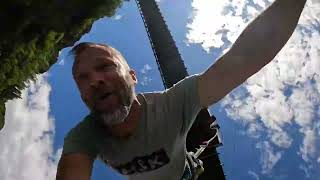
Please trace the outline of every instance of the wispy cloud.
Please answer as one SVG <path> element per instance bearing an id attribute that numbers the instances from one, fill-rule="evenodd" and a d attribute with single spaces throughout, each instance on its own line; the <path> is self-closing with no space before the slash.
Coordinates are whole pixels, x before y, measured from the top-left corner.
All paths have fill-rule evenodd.
<path id="1" fill-rule="evenodd" d="M 123 16 L 119 14 L 118 14 L 114 16 L 115 21 L 116 20 L 120 20 Z"/>
<path id="2" fill-rule="evenodd" d="M 303 165 L 300 165 L 299 168 L 304 172 L 306 177 L 309 178 L 310 178 L 311 174 L 310 176 L 310 172 L 309 168 Z"/>
<path id="3" fill-rule="evenodd" d="M 282 153 L 280 152 L 276 152 L 273 147 L 272 147 L 268 141 L 263 141 L 265 142 L 259 142 L 256 147 L 261 150 L 262 154 L 261 159 L 260 159 L 262 163 L 262 173 L 265 174 L 270 172 L 275 164 L 278 162 L 282 155 Z"/>
<path id="4" fill-rule="evenodd" d="M 320 168 L 318 161 L 320 154 L 319 148 L 320 138 L 320 100 L 320 20 L 320 1 L 316 0 L 308 0 L 296 31 L 286 45 L 276 57 L 273 61 L 255 75 L 250 78 L 240 87 L 224 98 L 220 104 L 229 117 L 246 125 L 246 131 L 248 135 L 254 138 L 262 138 L 266 140 L 262 143 L 256 145 L 262 152 L 262 169 L 264 173 L 270 172 L 275 164 L 281 159 L 281 155 L 293 144 L 297 144 L 301 147 L 298 153 L 305 162 L 310 164 L 309 168 Z M 210 52 L 211 48 L 218 48 L 222 53 L 228 50 L 247 24 L 265 8 L 272 2 L 269 0 L 252 0 L 248 1 L 234 0 L 226 1 L 194 0 L 192 4 L 194 11 L 194 15 L 188 25 L 189 30 L 186 36 L 189 43 L 200 43 L 205 50 Z M 290 136 L 290 131 L 289 127 L 298 127 L 300 134 L 303 138 L 302 142 Z M 261 137 L 261 134 L 267 134 L 267 137 Z"/>
<path id="5" fill-rule="evenodd" d="M 226 50 L 230 47 L 222 47 L 229 42 L 234 42 L 241 32 L 238 30 L 244 29 L 248 21 L 242 16 L 247 9 L 249 1 L 235 0 L 225 1 L 198 0 L 194 0 L 192 3 L 194 14 L 191 21 L 188 25 L 189 30 L 187 34 L 187 39 L 189 43 L 201 43 L 204 49 L 209 52 L 211 48 L 222 48 Z M 251 8 L 249 12 L 253 14 L 247 14 L 247 16 L 256 16 L 259 11 L 253 11 L 254 8 L 249 6 Z"/>
<path id="6" fill-rule="evenodd" d="M 249 170 L 248 173 L 248 174 L 254 178 L 256 180 L 260 180 L 259 175 L 253 171 Z"/>
<path id="7" fill-rule="evenodd" d="M 64 57 L 60 56 L 62 55 L 62 51 L 60 50 L 58 54 L 58 65 L 62 65 L 62 67 L 65 63 L 65 61 Z"/>
<path id="8" fill-rule="evenodd" d="M 151 66 L 149 64 L 145 64 L 144 67 L 139 71 L 143 74 L 146 74 L 148 71 L 152 70 Z"/>
<path id="9" fill-rule="evenodd" d="M 6 124 L 4 128 L 0 133 L 0 180 L 26 180 L 55 179 L 57 165 L 57 161 L 60 157 L 61 153 L 61 149 L 57 152 L 53 152 L 54 119 L 49 116 L 50 106 L 49 99 L 49 95 L 51 88 L 46 79 L 46 75 L 37 76 L 37 83 L 31 83 L 30 87 L 22 91 L 22 99 L 13 100 L 6 103 Z"/>
<path id="10" fill-rule="evenodd" d="M 301 147 L 300 148 L 300 153 L 303 159 L 307 162 L 308 162 L 314 159 L 315 160 L 317 160 L 318 155 L 319 157 L 319 152 L 317 152 L 320 148 L 320 141 L 319 134 L 317 137 L 317 133 L 315 128 L 312 128 L 312 130 L 309 126 L 307 129 L 301 130 L 304 135 L 303 143 Z"/>
<path id="11" fill-rule="evenodd" d="M 140 84 L 143 86 L 145 86 L 149 84 L 152 80 L 148 74 L 153 68 L 148 64 L 145 64 L 143 68 L 141 69 L 140 70 L 140 71 L 143 75 L 141 81 L 140 79 Z"/>
<path id="12" fill-rule="evenodd" d="M 57 60 L 57 64 L 62 66 L 69 63 L 72 63 L 74 58 L 73 56 L 70 52 L 72 48 L 73 47 L 67 47 L 62 49 L 61 49 L 58 54 Z"/>

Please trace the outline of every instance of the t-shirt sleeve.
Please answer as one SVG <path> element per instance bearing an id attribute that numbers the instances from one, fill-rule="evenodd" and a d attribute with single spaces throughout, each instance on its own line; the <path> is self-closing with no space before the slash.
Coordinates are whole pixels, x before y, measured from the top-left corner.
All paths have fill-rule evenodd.
<path id="1" fill-rule="evenodd" d="M 84 153 L 88 155 L 94 159 L 97 157 L 98 152 L 97 143 L 93 127 L 90 123 L 90 119 L 85 118 L 85 120 L 81 122 L 75 127 L 69 131 L 69 132 L 64 139 L 63 154 L 76 153 Z"/>
<path id="2" fill-rule="evenodd" d="M 180 81 L 170 88 L 164 91 L 170 114 L 171 118 L 173 118 L 177 121 L 181 121 L 181 130 L 184 134 L 188 132 L 192 125 L 198 114 L 202 108 L 200 104 L 200 98 L 198 88 L 198 84 L 199 74 L 194 74 L 196 75 L 189 76 Z"/>

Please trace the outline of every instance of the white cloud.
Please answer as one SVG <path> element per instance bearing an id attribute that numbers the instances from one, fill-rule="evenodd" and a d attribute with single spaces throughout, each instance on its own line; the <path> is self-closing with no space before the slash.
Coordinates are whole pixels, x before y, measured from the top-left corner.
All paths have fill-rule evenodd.
<path id="1" fill-rule="evenodd" d="M 147 86 L 152 80 L 152 78 L 145 76 L 143 76 L 141 81 L 140 82 L 141 85 L 143 86 Z"/>
<path id="2" fill-rule="evenodd" d="M 140 70 L 140 71 L 143 75 L 140 81 L 140 84 L 143 86 L 147 86 L 152 80 L 153 79 L 149 77 L 148 74 L 153 68 L 148 64 L 145 64 L 143 68 L 141 69 Z"/>
<path id="3" fill-rule="evenodd" d="M 228 41 L 233 43 L 240 34 L 242 29 L 249 23 L 243 16 L 243 12 L 248 12 L 246 17 L 254 17 L 258 15 L 259 11 L 252 7 L 253 6 L 248 6 L 249 1 L 237 0 L 223 0 L 219 1 L 205 0 L 193 0 L 192 4 L 194 16 L 192 18 L 191 22 L 187 26 L 189 29 L 187 36 L 188 43 L 201 43 L 203 48 L 208 51 L 212 48 L 220 48 Z M 260 5 L 264 5 L 263 8 L 265 8 L 267 4 L 257 1 Z M 223 49 L 226 51 L 230 46 Z"/>
<path id="4" fill-rule="evenodd" d="M 269 142 L 265 141 L 263 142 L 259 142 L 256 146 L 257 148 L 261 150 L 262 155 L 260 160 L 262 164 L 262 173 L 265 174 L 270 172 L 274 166 L 280 159 L 282 155 L 282 153 L 280 152 L 275 152 L 275 151 L 272 146 L 271 146 Z"/>
<path id="5" fill-rule="evenodd" d="M 278 146 L 278 147 L 285 148 L 289 148 L 291 145 L 293 141 L 294 140 L 290 137 L 289 136 L 287 132 L 283 131 L 269 131 L 269 135 L 272 143 Z"/>
<path id="6" fill-rule="evenodd" d="M 292 114 L 290 108 L 286 105 L 285 100 L 285 96 L 281 93 L 278 91 L 274 91 L 274 93 L 269 93 L 269 96 L 265 97 L 259 97 L 254 99 L 253 104 L 255 108 L 257 114 L 259 115 L 262 122 L 266 128 L 272 129 L 276 131 L 281 131 L 281 128 L 286 124 L 290 123 L 291 117 L 292 119 Z"/>
<path id="7" fill-rule="evenodd" d="M 65 64 L 65 60 L 64 59 L 60 59 L 58 62 L 58 66 L 59 65 L 63 66 Z"/>
<path id="8" fill-rule="evenodd" d="M 58 53 L 58 65 L 62 65 L 62 67 L 65 63 L 65 60 L 62 56 L 61 58 L 62 54 L 62 50 L 61 49 Z"/>
<path id="9" fill-rule="evenodd" d="M 120 20 L 123 16 L 119 14 L 118 14 L 114 16 L 115 21 L 116 20 Z"/>
<path id="10" fill-rule="evenodd" d="M 300 153 L 303 159 L 307 162 L 311 161 L 313 158 L 316 162 L 317 161 L 317 157 L 320 156 L 320 153 L 318 152 L 320 148 L 320 137 L 316 135 L 316 133 L 315 129 L 304 129 L 306 130 L 301 130 L 304 135 L 303 143 L 301 147 L 300 148 Z"/>
<path id="11" fill-rule="evenodd" d="M 250 78 L 240 87 L 235 90 L 224 98 L 220 105 L 225 111 L 229 117 L 244 124 L 248 135 L 255 138 L 261 137 L 261 134 L 267 133 L 266 142 L 257 145 L 262 154 L 262 168 L 264 173 L 269 172 L 275 164 L 280 160 L 282 153 L 280 153 L 293 144 L 299 144 L 300 148 L 299 153 L 303 159 L 308 163 L 315 164 L 320 156 L 319 146 L 320 140 L 320 126 L 318 120 L 320 117 L 320 42 L 320 0 L 308 0 L 306 6 L 300 19 L 298 27 L 288 42 L 275 59 L 256 74 Z M 228 50 L 244 28 L 252 19 L 271 3 L 271 0 L 254 0 L 250 1 L 234 0 L 223 0 L 219 1 L 203 0 L 193 0 L 192 4 L 194 12 L 193 16 L 188 26 L 189 30 L 186 36 L 188 43 L 200 43 L 205 50 L 209 52 L 211 48 L 219 48 L 222 53 Z M 290 136 L 290 129 L 285 127 L 298 125 L 299 130 L 303 138 L 302 142 Z M 272 146 L 278 147 L 273 149 Z"/>
<path id="12" fill-rule="evenodd" d="M 264 0 L 253 0 L 253 3 L 261 7 L 266 7 L 267 5 Z"/>
<path id="13" fill-rule="evenodd" d="M 252 123 L 248 125 L 248 128 L 247 128 L 245 133 L 241 133 L 244 134 L 248 134 L 250 137 L 255 138 L 257 139 L 261 137 L 260 133 L 263 129 L 263 128 L 260 124 L 256 123 Z"/>
<path id="14" fill-rule="evenodd" d="M 308 169 L 311 169 L 303 165 L 300 165 L 299 168 L 305 173 L 305 177 L 309 179 L 311 175 L 310 174 L 310 170 Z"/>
<path id="15" fill-rule="evenodd" d="M 319 105 L 319 97 L 320 93 L 315 90 L 313 85 L 309 84 L 309 82 L 307 82 L 307 84 L 300 88 L 298 88 L 294 89 L 292 94 L 289 98 L 288 100 L 288 104 L 294 109 L 295 122 L 303 128 L 306 127 L 311 126 L 314 121 L 316 114 L 316 107 L 318 103 Z"/>
<path id="16" fill-rule="evenodd" d="M 57 60 L 57 64 L 62 66 L 66 64 L 67 63 L 73 62 L 73 57 L 70 53 L 70 50 L 73 48 L 71 47 L 68 47 L 61 49 L 58 54 Z"/>
<path id="17" fill-rule="evenodd" d="M 145 74 L 151 70 L 152 70 L 152 68 L 149 64 L 145 64 L 144 67 L 139 71 L 143 74 Z"/>
<path id="18" fill-rule="evenodd" d="M 256 173 L 250 170 L 249 169 L 248 174 L 254 178 L 256 180 L 260 180 L 259 175 Z"/>
<path id="19" fill-rule="evenodd" d="M 46 79 L 46 75 L 40 75 L 35 83 L 31 83 L 30 87 L 22 91 L 22 99 L 18 99 L 12 100 L 6 103 L 6 124 L 4 128 L 0 133 L 0 180 L 30 180 L 51 179 L 55 179 L 57 165 L 57 161 L 60 157 L 61 153 L 61 148 L 57 153 L 53 152 L 53 144 L 54 122 L 53 118 L 49 116 L 50 107 L 49 102 L 49 95 L 51 88 Z"/>

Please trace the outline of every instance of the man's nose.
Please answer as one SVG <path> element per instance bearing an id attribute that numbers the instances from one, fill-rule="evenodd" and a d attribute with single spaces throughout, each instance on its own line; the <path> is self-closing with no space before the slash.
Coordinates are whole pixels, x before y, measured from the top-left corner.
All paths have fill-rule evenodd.
<path id="1" fill-rule="evenodd" d="M 93 88 L 98 88 L 104 85 L 104 81 L 103 77 L 97 74 L 93 74 L 91 79 L 90 86 Z"/>

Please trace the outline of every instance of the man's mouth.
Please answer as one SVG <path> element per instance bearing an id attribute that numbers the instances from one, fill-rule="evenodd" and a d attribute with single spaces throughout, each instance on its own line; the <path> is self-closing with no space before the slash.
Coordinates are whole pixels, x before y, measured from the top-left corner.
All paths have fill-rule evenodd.
<path id="1" fill-rule="evenodd" d="M 99 100 L 103 100 L 108 98 L 108 97 L 112 95 L 112 92 L 107 92 L 109 93 L 106 93 L 100 96 L 99 99 Z"/>

